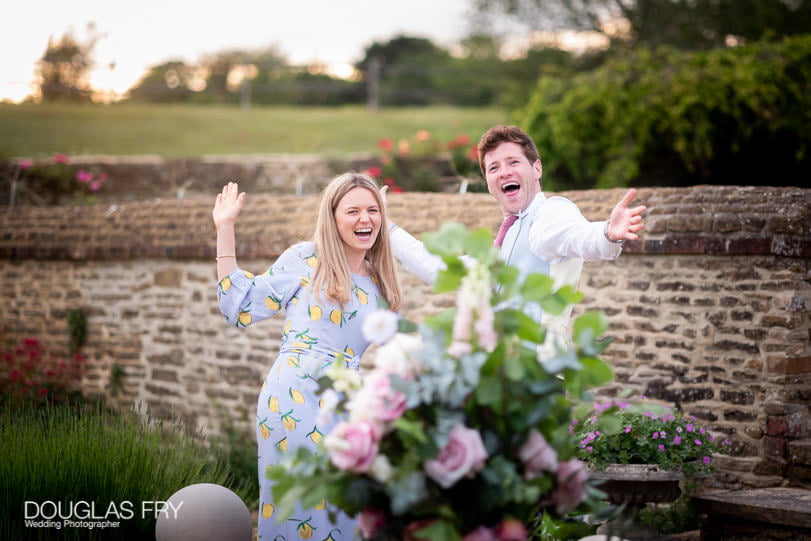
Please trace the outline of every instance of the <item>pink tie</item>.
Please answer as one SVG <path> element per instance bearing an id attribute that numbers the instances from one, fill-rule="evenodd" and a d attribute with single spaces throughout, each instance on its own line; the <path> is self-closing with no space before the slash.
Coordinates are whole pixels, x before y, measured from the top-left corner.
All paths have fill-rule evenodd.
<path id="1" fill-rule="evenodd" d="M 517 220 L 518 216 L 511 214 L 505 217 L 499 229 L 498 233 L 494 242 L 494 245 L 500 247 L 507 232 L 514 222 Z"/>

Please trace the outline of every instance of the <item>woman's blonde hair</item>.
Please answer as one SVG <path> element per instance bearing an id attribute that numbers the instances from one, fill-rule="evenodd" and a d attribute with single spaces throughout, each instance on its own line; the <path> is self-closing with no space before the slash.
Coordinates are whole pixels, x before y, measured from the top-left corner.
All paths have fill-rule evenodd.
<path id="1" fill-rule="evenodd" d="M 386 210 L 377 184 L 371 177 L 355 172 L 348 172 L 334 178 L 324 190 L 319 208 L 313 241 L 318 259 L 318 263 L 312 281 L 312 290 L 318 297 L 323 291 L 328 299 L 342 306 L 349 301 L 352 284 L 349 266 L 335 220 L 335 211 L 342 198 L 353 188 L 365 188 L 372 193 L 380 210 L 381 221 L 378 237 L 366 255 L 366 260 L 370 265 L 372 277 L 391 310 L 398 311 L 402 301 L 402 294 L 392 253 L 389 234 L 386 224 Z"/>

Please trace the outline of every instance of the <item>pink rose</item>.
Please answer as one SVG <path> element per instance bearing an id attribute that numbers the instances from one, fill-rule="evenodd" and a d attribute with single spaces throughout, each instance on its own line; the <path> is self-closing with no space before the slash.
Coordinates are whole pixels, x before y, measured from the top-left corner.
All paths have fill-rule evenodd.
<path id="1" fill-rule="evenodd" d="M 456 424 L 450 432 L 448 441 L 441 451 L 436 459 L 426 461 L 424 468 L 427 475 L 441 486 L 446 489 L 453 485 L 464 476 L 471 476 L 483 467 L 488 456 L 480 435 L 478 431 L 466 427 L 462 424 Z"/>
<path id="2" fill-rule="evenodd" d="M 364 419 L 351 422 L 339 422 L 325 439 L 324 442 L 330 453 L 330 459 L 337 468 L 358 473 L 364 473 L 370 470 L 377 456 L 379 448 L 380 431 L 373 423 Z"/>
<path id="3" fill-rule="evenodd" d="M 376 405 L 373 415 L 379 419 L 386 422 L 393 421 L 401 417 L 406 408 L 407 402 L 407 396 L 403 393 L 392 389 L 390 380 L 390 376 L 387 372 L 378 369 L 371 372 L 365 377 L 361 393 L 367 392 L 371 394 Z"/>
<path id="4" fill-rule="evenodd" d="M 532 429 L 526 442 L 519 448 L 518 455 L 524 464 L 525 468 L 525 477 L 528 479 L 536 477 L 540 471 L 547 471 L 554 472 L 557 468 L 557 453 L 537 430 Z"/>
<path id="5" fill-rule="evenodd" d="M 525 541 L 528 537 L 528 531 L 522 522 L 514 518 L 507 518 L 496 529 L 496 536 L 499 541 Z"/>
<path id="6" fill-rule="evenodd" d="M 462 541 L 498 541 L 499 539 L 496 535 L 493 530 L 484 526 L 480 526 L 475 529 L 469 532 L 462 538 Z"/>
<path id="7" fill-rule="evenodd" d="M 585 484 L 588 478 L 588 474 L 584 463 L 576 459 L 572 459 L 565 462 L 560 462 L 558 466 L 557 475 L 557 486 L 551 498 L 556 502 L 556 510 L 558 514 L 564 514 L 576 508 L 585 498 Z"/>
<path id="8" fill-rule="evenodd" d="M 21 171 L 25 171 L 33 166 L 33 160 L 29 158 L 25 158 L 27 159 L 24 159 L 20 162 L 19 167 Z"/>
<path id="9" fill-rule="evenodd" d="M 380 510 L 373 508 L 364 508 L 359 515 L 358 522 L 363 538 L 372 539 L 377 532 L 387 521 L 387 515 Z"/>

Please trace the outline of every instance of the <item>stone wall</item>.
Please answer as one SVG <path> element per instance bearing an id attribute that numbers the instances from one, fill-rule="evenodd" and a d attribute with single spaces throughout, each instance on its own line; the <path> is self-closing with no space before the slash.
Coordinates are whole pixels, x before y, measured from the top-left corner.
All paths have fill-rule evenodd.
<path id="1" fill-rule="evenodd" d="M 627 387 L 641 394 L 665 400 L 702 419 L 733 442 L 730 454 L 716 461 L 720 469 L 708 482 L 717 487 L 811 486 L 811 374 L 809 257 L 811 253 L 811 189 L 700 186 L 686 189 L 640 189 L 638 199 L 648 206 L 646 234 L 640 241 L 628 243 L 619 261 L 585 264 L 580 286 L 586 298 L 574 311 L 601 310 L 608 315 L 613 342 L 603 356 L 615 369 L 616 381 L 600 391 L 608 397 Z M 176 412 L 203 430 L 216 431 L 225 414 L 247 422 L 252 418 L 260 382 L 276 356 L 282 320 L 274 319 L 244 330 L 225 326 L 217 308 L 211 195 L 179 198 L 167 198 L 74 207 L 17 207 L 0 213 L 0 270 L 6 302 L 0 305 L 0 338 L 11 343 L 28 336 L 39 337 L 53 352 L 67 350 L 67 310 L 81 308 L 88 317 L 88 337 L 83 352 L 89 359 L 83 384 L 85 392 L 125 405 L 138 401 L 160 415 Z M 238 225 L 238 252 L 242 268 L 262 272 L 286 246 L 311 235 L 317 196 L 251 194 Z M 488 194 L 391 194 L 390 211 L 395 221 L 415 234 L 433 230 L 447 220 L 497 230 L 499 211 Z M 449 305 L 451 297 L 435 294 L 410 275 L 402 274 L 407 297 L 403 314 L 414 322 Z M 623 190 L 562 192 L 578 204 L 589 219 L 605 219 Z"/>

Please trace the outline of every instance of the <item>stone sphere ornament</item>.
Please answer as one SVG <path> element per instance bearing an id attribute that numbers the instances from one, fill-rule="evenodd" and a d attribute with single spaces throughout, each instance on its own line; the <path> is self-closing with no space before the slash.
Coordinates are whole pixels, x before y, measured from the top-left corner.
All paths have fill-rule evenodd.
<path id="1" fill-rule="evenodd" d="M 157 519 L 155 532 L 157 541 L 251 541 L 253 533 L 252 519 L 249 510 L 240 497 L 227 488 L 216 484 L 202 483 L 184 487 L 172 495 L 167 501 Z"/>

